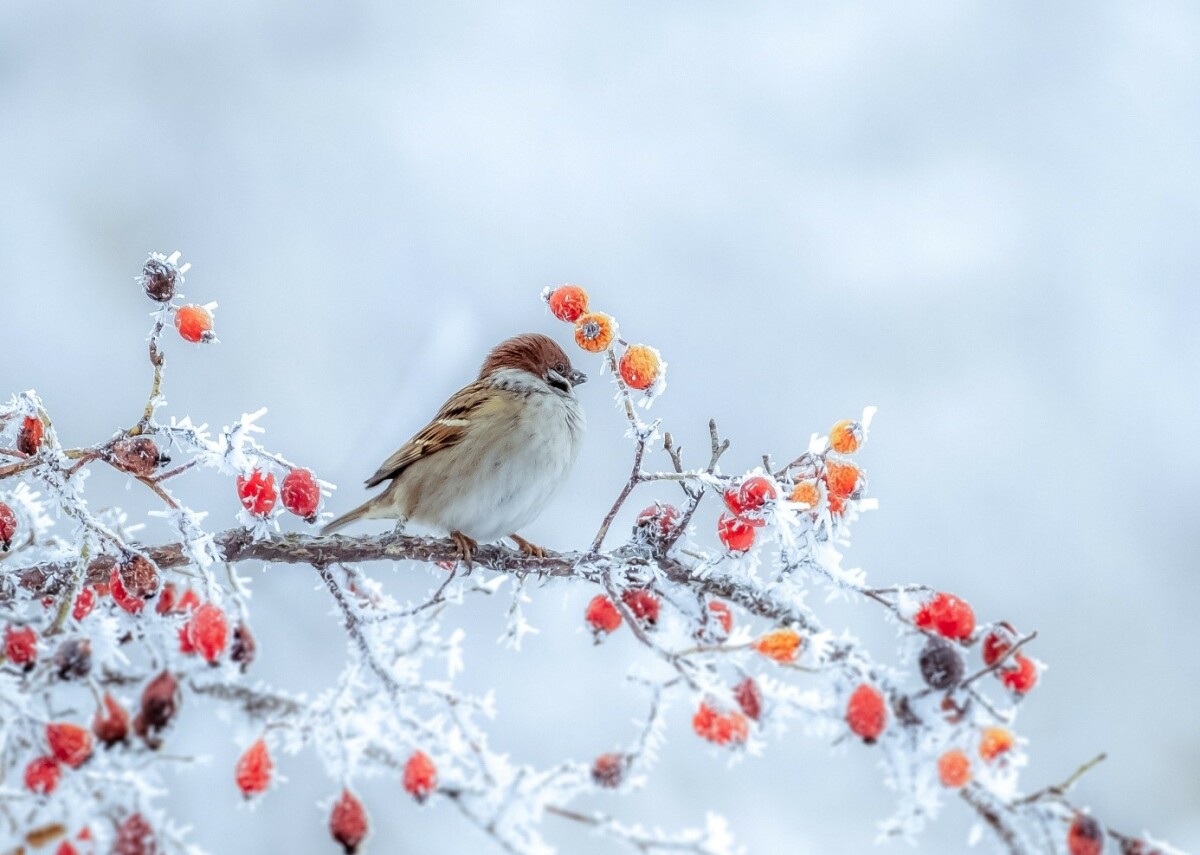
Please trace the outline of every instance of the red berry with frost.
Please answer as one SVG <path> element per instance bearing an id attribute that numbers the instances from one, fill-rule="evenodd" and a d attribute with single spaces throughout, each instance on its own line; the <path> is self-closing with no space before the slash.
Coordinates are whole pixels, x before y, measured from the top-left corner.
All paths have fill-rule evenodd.
<path id="1" fill-rule="evenodd" d="M 184 340 L 194 343 L 205 343 L 213 340 L 215 336 L 212 331 L 213 327 L 213 318 L 211 313 L 206 307 L 198 305 L 186 305 L 177 310 L 175 316 L 175 325 L 180 335 Z"/>
<path id="2" fill-rule="evenodd" d="M 84 728 L 69 722 L 49 723 L 45 730 L 46 739 L 51 752 L 57 761 L 76 769 L 91 757 L 93 750 L 93 741 L 91 733 Z"/>
<path id="3" fill-rule="evenodd" d="M 990 762 L 1011 750 L 1015 743 L 1014 735 L 1003 727 L 989 727 L 984 730 L 981 736 L 979 751 L 980 755 L 985 761 Z"/>
<path id="4" fill-rule="evenodd" d="M 725 490 L 724 499 L 729 511 L 745 523 L 754 527 L 764 526 L 763 510 L 769 502 L 777 497 L 778 489 L 771 479 L 761 476 L 753 476 L 744 480 L 736 488 L 732 486 Z"/>
<path id="5" fill-rule="evenodd" d="M 345 855 L 354 855 L 366 837 L 368 830 L 368 818 L 363 806 L 357 797 L 348 790 L 343 790 L 340 798 L 334 803 L 329 820 L 329 827 L 332 838 L 343 847 Z"/>
<path id="6" fill-rule="evenodd" d="M 236 480 L 237 490 L 239 497 L 244 508 L 253 515 L 261 517 L 266 517 L 274 507 L 277 499 L 277 493 L 274 474 L 255 469 L 249 477 L 239 475 Z"/>
<path id="7" fill-rule="evenodd" d="M 695 733 L 702 738 L 717 745 L 738 744 L 744 743 L 748 736 L 749 730 L 747 719 L 742 713 L 734 711 L 722 713 L 707 703 L 701 703 L 693 717 L 692 725 Z"/>
<path id="8" fill-rule="evenodd" d="M 146 600 L 152 598 L 160 588 L 160 578 L 156 567 L 150 560 L 143 556 L 135 553 L 125 553 L 116 564 L 116 570 L 119 574 L 123 588 L 128 596 Z"/>
<path id="9" fill-rule="evenodd" d="M 274 765 L 265 741 L 260 738 L 250 745 L 238 760 L 235 769 L 235 781 L 239 789 L 247 799 L 266 791 L 271 783 Z"/>
<path id="10" fill-rule="evenodd" d="M 733 617 L 732 612 L 727 604 L 717 600 L 708 602 L 707 607 L 709 611 L 709 617 L 711 621 L 715 621 L 720 628 L 723 635 L 727 635 L 731 632 L 733 624 Z"/>
<path id="11" fill-rule="evenodd" d="M 594 760 L 591 771 L 592 779 L 598 786 L 611 789 L 619 787 L 624 775 L 626 764 L 626 759 L 623 755 L 616 753 L 606 753 L 599 756 Z"/>
<path id="12" fill-rule="evenodd" d="M 90 586 L 85 586 L 75 600 L 72 609 L 72 616 L 77 621 L 81 621 L 89 615 L 94 608 L 96 600 L 96 596 L 94 588 Z"/>
<path id="13" fill-rule="evenodd" d="M 6 629 L 4 635 L 4 652 L 7 659 L 15 666 L 21 666 L 27 671 L 31 670 L 35 665 L 37 657 L 37 633 L 33 628 L 28 626 L 19 628 L 10 625 Z"/>
<path id="14" fill-rule="evenodd" d="M 644 509 L 638 514 L 635 524 L 635 533 L 641 534 L 650 540 L 666 539 L 672 535 L 680 519 L 680 512 L 674 506 L 667 504 L 655 504 Z"/>
<path id="15" fill-rule="evenodd" d="M 194 611 L 200 607 L 200 600 L 198 595 L 194 590 L 189 588 L 180 598 L 175 608 L 176 613 L 181 613 L 187 611 Z"/>
<path id="16" fill-rule="evenodd" d="M 1001 623 L 987 633 L 983 640 L 981 651 L 984 664 L 989 666 L 994 664 L 1007 654 L 1016 641 L 1016 634 L 1012 626 L 1006 623 Z"/>
<path id="17" fill-rule="evenodd" d="M 1092 817 L 1078 812 L 1074 818 L 1068 830 L 1067 842 L 1070 855 L 1100 855 L 1104 845 L 1104 832 L 1099 822 Z"/>
<path id="18" fill-rule="evenodd" d="M 762 707 L 762 699 L 761 692 L 756 682 L 751 677 L 747 677 L 734 687 L 734 697 L 742 711 L 751 720 L 758 721 L 761 715 Z"/>
<path id="19" fill-rule="evenodd" d="M 10 548 L 18 527 L 16 516 L 10 506 L 0 501 L 0 551 L 6 551 Z"/>
<path id="20" fill-rule="evenodd" d="M 887 717 L 886 703 L 881 693 L 874 687 L 868 684 L 860 684 L 850 697 L 846 712 L 846 720 L 852 731 L 868 744 L 873 744 L 886 727 Z"/>
<path id="21" fill-rule="evenodd" d="M 652 592 L 642 589 L 628 590 L 622 593 L 622 601 L 632 614 L 642 623 L 652 626 L 657 623 L 660 610 L 660 601 Z"/>
<path id="22" fill-rule="evenodd" d="M 56 789 L 61 775 L 61 767 L 58 761 L 52 756 L 40 756 L 29 762 L 24 771 L 24 783 L 30 791 L 40 795 L 49 795 Z"/>
<path id="23" fill-rule="evenodd" d="M 598 593 L 589 603 L 585 613 L 585 619 L 595 633 L 612 633 L 622 624 L 622 617 L 612 601 L 606 596 Z"/>
<path id="24" fill-rule="evenodd" d="M 841 420 L 830 429 L 829 442 L 832 450 L 841 454 L 851 454 L 858 450 L 864 437 L 864 428 L 859 422 L 851 420 Z"/>
<path id="25" fill-rule="evenodd" d="M 145 606 L 145 601 L 139 597 L 134 596 L 127 591 L 118 568 L 114 567 L 110 575 L 109 586 L 113 601 L 122 609 L 130 614 L 139 614 Z"/>
<path id="26" fill-rule="evenodd" d="M 914 617 L 914 623 L 917 627 L 933 631 L 951 640 L 966 640 L 974 632 L 975 624 L 974 612 L 968 603 L 952 594 L 942 592 L 938 593 L 918 610 Z"/>
<path id="27" fill-rule="evenodd" d="M 133 813 L 118 826 L 113 848 L 113 855 L 157 855 L 159 850 L 152 826 L 141 813 Z"/>
<path id="28" fill-rule="evenodd" d="M 971 777 L 969 757 L 961 749 L 951 749 L 940 756 L 938 762 L 939 778 L 944 787 L 954 789 L 961 788 L 969 782 Z"/>
<path id="29" fill-rule="evenodd" d="M 588 309 L 589 299 L 585 290 L 579 286 L 567 284 L 553 289 L 547 293 L 546 299 L 553 315 L 560 320 L 574 324 Z"/>
<path id="30" fill-rule="evenodd" d="M 418 750 L 413 753 L 406 764 L 403 777 L 403 786 L 406 792 L 413 796 L 419 802 L 424 801 L 437 787 L 437 774 L 436 767 L 428 756 L 423 752 Z"/>
<path id="31" fill-rule="evenodd" d="M 107 747 L 126 741 L 128 735 L 130 723 L 130 715 L 110 694 L 105 693 L 102 700 L 102 706 L 98 708 L 92 723 L 92 730 L 96 737 Z"/>
<path id="32" fill-rule="evenodd" d="M 1036 665 L 1033 661 L 1019 653 L 1013 655 L 1011 662 L 1013 667 L 1004 666 L 999 671 L 1000 678 L 1003 685 L 1018 695 L 1025 695 L 1036 685 L 1038 678 L 1038 670 Z"/>
<path id="33" fill-rule="evenodd" d="M 54 853 L 54 855 L 80 855 L 79 850 L 69 841 L 62 841 Z"/>
<path id="34" fill-rule="evenodd" d="M 304 469 L 292 469 L 283 479 L 280 491 L 282 502 L 286 510 L 310 523 L 315 521 L 320 500 L 320 489 L 311 471 Z"/>
<path id="35" fill-rule="evenodd" d="M 26 455 L 32 455 L 36 454 L 43 441 L 44 433 L 44 426 L 39 418 L 27 415 L 23 420 L 17 439 L 17 450 Z"/>
<path id="36" fill-rule="evenodd" d="M 719 538 L 729 552 L 745 552 L 753 546 L 756 537 L 754 528 L 730 513 L 725 513 L 719 518 L 717 528 Z"/>
<path id="37" fill-rule="evenodd" d="M 188 643 L 210 663 L 215 663 L 225 650 L 228 643 L 229 632 L 227 619 L 223 611 L 213 603 L 206 603 L 198 608 L 186 625 Z"/>

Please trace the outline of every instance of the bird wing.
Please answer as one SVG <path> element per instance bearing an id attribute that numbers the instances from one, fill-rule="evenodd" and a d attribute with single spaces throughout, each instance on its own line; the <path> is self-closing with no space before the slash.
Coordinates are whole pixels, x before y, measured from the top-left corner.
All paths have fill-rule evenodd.
<path id="1" fill-rule="evenodd" d="M 385 461 L 366 482 L 367 487 L 373 487 L 386 480 L 396 478 L 414 463 L 455 445 L 463 440 L 469 427 L 471 415 L 495 395 L 495 390 L 478 381 L 464 388 L 443 405 L 432 421 Z"/>

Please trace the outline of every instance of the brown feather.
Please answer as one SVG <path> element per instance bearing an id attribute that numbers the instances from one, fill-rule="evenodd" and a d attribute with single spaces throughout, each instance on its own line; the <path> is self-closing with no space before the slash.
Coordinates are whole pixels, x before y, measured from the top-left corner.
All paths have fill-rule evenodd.
<path id="1" fill-rule="evenodd" d="M 480 369 L 479 380 L 483 379 L 498 369 L 509 368 L 523 369 L 545 380 L 548 368 L 561 364 L 567 371 L 571 371 L 571 364 L 567 355 L 554 340 L 542 334 L 530 333 L 509 338 L 492 349 Z"/>

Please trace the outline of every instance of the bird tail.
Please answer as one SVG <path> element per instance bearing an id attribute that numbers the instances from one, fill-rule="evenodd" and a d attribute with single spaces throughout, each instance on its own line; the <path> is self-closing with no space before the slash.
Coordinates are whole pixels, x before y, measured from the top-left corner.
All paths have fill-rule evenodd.
<path id="1" fill-rule="evenodd" d="M 326 525 L 321 530 L 321 535 L 329 535 L 344 528 L 348 525 L 361 519 L 368 517 L 373 509 L 374 499 L 371 499 L 354 509 L 338 517 Z"/>

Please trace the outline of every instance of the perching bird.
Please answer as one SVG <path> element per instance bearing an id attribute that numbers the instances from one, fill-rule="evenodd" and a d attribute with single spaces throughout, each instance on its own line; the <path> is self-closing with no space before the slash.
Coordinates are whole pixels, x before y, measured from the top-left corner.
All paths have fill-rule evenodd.
<path id="1" fill-rule="evenodd" d="M 573 368 L 566 353 L 552 339 L 540 334 L 524 334 L 504 341 L 490 351 L 475 381 L 452 396 L 426 426 L 383 463 L 366 484 L 368 488 L 391 481 L 383 492 L 324 527 L 321 534 L 330 534 L 359 519 L 397 519 L 399 525 L 410 522 L 448 533 L 455 540 L 462 558 L 469 562 L 477 544 L 508 536 L 527 554 L 541 556 L 544 550 L 516 534 L 540 515 L 573 466 L 580 449 L 585 420 L 573 388 L 587 380 L 586 375 Z"/>

